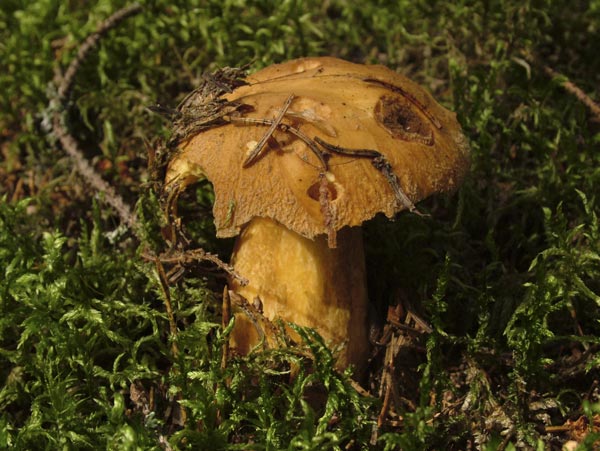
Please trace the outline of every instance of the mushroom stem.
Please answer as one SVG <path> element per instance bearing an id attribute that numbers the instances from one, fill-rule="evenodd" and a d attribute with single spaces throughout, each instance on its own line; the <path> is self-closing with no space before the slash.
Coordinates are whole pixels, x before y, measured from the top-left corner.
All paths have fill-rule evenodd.
<path id="1" fill-rule="evenodd" d="M 333 348 L 339 348 L 337 362 L 338 368 L 344 368 L 351 364 L 355 366 L 358 375 L 364 369 L 368 356 L 369 345 L 367 327 L 367 317 L 368 303 L 366 285 L 366 273 L 361 228 L 344 228 L 338 232 L 337 249 L 328 248 L 326 235 L 319 235 L 313 240 L 304 237 L 269 219 L 255 217 L 243 230 L 237 239 L 232 260 L 234 268 L 250 280 L 248 286 L 242 286 L 234 280 L 229 281 L 231 289 L 251 302 L 257 297 L 262 301 L 264 316 L 269 319 L 278 318 L 316 329 Z M 248 353 L 257 342 L 257 335 L 247 329 L 254 327 L 251 323 L 240 318 L 233 331 L 233 343 L 239 352 Z"/>

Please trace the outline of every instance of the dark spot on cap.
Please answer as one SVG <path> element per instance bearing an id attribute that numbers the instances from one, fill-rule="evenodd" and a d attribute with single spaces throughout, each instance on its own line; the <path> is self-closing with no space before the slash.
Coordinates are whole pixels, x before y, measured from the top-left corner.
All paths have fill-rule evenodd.
<path id="1" fill-rule="evenodd" d="M 394 138 L 412 142 L 418 142 L 430 146 L 434 144 L 434 137 L 432 128 L 416 110 L 411 103 L 401 96 L 396 96 L 382 95 L 375 106 L 375 117 L 378 123 L 384 127 Z"/>

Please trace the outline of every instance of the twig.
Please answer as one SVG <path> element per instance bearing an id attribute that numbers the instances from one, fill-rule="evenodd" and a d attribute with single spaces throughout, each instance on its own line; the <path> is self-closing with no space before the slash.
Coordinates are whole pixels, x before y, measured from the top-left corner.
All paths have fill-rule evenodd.
<path id="1" fill-rule="evenodd" d="M 345 148 L 331 144 L 318 137 L 314 137 L 314 141 L 330 152 L 358 158 L 369 158 L 373 167 L 383 174 L 394 192 L 396 199 L 398 208 L 403 207 L 420 216 L 426 216 L 420 212 L 402 189 L 398 178 L 394 172 L 391 165 L 384 155 L 377 151 L 370 149 L 351 149 Z"/>
<path id="2" fill-rule="evenodd" d="M 86 182 L 96 191 L 104 194 L 103 200 L 117 212 L 122 222 L 134 230 L 137 226 L 137 222 L 131 208 L 115 190 L 115 189 L 102 179 L 85 158 L 79 149 L 76 141 L 63 126 L 62 121 L 62 116 L 60 112 L 55 112 L 53 118 L 53 128 L 64 150 L 71 158 L 74 164 L 75 168 Z"/>
<path id="3" fill-rule="evenodd" d="M 385 393 L 383 397 L 383 401 L 381 409 L 377 419 L 377 425 L 379 431 L 382 427 L 388 414 L 389 408 L 390 408 L 392 388 L 392 382 L 391 377 L 387 376 L 386 375 Z"/>
<path id="4" fill-rule="evenodd" d="M 545 430 L 546 433 L 556 433 L 567 432 L 573 429 L 574 428 L 570 425 L 564 424 L 566 425 L 554 426 L 545 426 L 544 430 Z"/>
<path id="5" fill-rule="evenodd" d="M 139 239 L 143 242 L 143 235 L 139 230 L 139 223 L 131 207 L 116 190 L 99 175 L 89 163 L 76 140 L 71 134 L 66 124 L 66 113 L 68 109 L 69 97 L 78 71 L 87 56 L 98 46 L 100 39 L 126 19 L 142 11 L 142 5 L 134 4 L 118 11 L 100 24 L 97 31 L 88 36 L 80 46 L 75 57 L 69 65 L 63 77 L 57 74 L 54 80 L 56 87 L 56 96 L 50 101 L 50 107 L 52 130 L 62 146 L 73 162 L 75 169 L 94 191 L 103 194 L 103 201 L 115 210 L 123 224 L 128 226 Z M 243 284 L 248 282 L 235 272 L 231 266 L 222 261 L 217 257 L 199 249 L 190 252 L 190 257 L 197 260 L 207 260 L 236 278 Z M 153 255 L 149 260 L 156 260 L 159 267 L 160 263 Z M 163 269 L 164 282 L 169 284 Z"/>
<path id="6" fill-rule="evenodd" d="M 66 101 L 74 84 L 74 80 L 80 66 L 90 52 L 96 48 L 101 38 L 124 20 L 141 12 L 142 8 L 141 4 L 133 4 L 133 5 L 123 8 L 112 15 L 100 24 L 97 31 L 88 36 L 80 46 L 76 56 L 70 64 L 62 79 L 54 78 L 58 88 L 58 94 L 57 99 L 62 105 Z"/>
<path id="7" fill-rule="evenodd" d="M 235 271 L 235 269 L 229 264 L 225 263 L 216 256 L 207 252 L 200 248 L 196 249 L 165 254 L 162 254 L 157 257 L 151 255 L 143 254 L 142 256 L 149 260 L 159 259 L 161 263 L 166 263 L 184 265 L 196 261 L 204 260 L 212 263 L 235 279 L 243 286 L 248 285 L 248 280 Z"/>
<path id="8" fill-rule="evenodd" d="M 254 148 L 243 163 L 243 168 L 250 166 L 259 155 L 262 149 L 267 142 L 271 137 L 281 122 L 294 98 L 293 94 L 288 97 L 279 114 L 273 121 L 268 130 Z"/>
<path id="9" fill-rule="evenodd" d="M 593 115 L 596 121 L 600 121 L 600 105 L 596 102 L 574 83 L 566 78 L 566 77 L 545 64 L 538 62 L 545 73 L 552 78 L 565 78 L 566 80 L 561 83 L 561 86 L 568 92 L 573 95 L 588 108 Z"/>
<path id="10" fill-rule="evenodd" d="M 76 56 L 71 62 L 64 76 L 60 79 L 58 73 L 54 80 L 57 86 L 57 97 L 51 101 L 52 121 L 52 127 L 64 150 L 71 158 L 76 169 L 87 183 L 96 191 L 104 194 L 104 201 L 116 211 L 122 222 L 135 231 L 137 224 L 133 210 L 116 191 L 113 187 L 103 180 L 86 159 L 77 142 L 71 134 L 65 124 L 65 115 L 69 95 L 72 89 L 77 72 L 88 54 L 97 47 L 100 40 L 105 34 L 125 19 L 140 12 L 142 8 L 140 4 L 135 4 L 118 11 L 100 24 L 98 30 L 86 38 L 79 48 Z"/>
<path id="11" fill-rule="evenodd" d="M 379 398 L 382 399 L 382 405 L 379 413 L 377 417 L 377 421 L 372 430 L 370 440 L 371 445 L 375 445 L 378 439 L 379 433 L 384 424 L 389 412 L 393 393 L 392 392 L 392 386 L 394 383 L 395 361 L 398 350 L 398 345 L 396 335 L 397 334 L 393 333 L 390 340 L 387 345 L 384 360 L 378 393 Z"/>
<path id="12" fill-rule="evenodd" d="M 534 64 L 542 69 L 549 77 L 554 78 L 565 79 L 560 83 L 564 90 L 573 95 L 578 100 L 586 106 L 594 116 L 594 120 L 599 121 L 600 123 L 600 105 L 584 92 L 581 88 L 571 81 L 564 75 L 556 71 L 546 64 L 544 62 L 541 58 L 528 52 L 526 52 L 523 56 L 526 61 L 531 64 Z"/>
<path id="13" fill-rule="evenodd" d="M 321 171 L 324 172 L 328 170 L 328 164 L 323 154 L 312 139 L 311 139 L 297 128 L 281 122 L 275 126 L 282 132 L 291 134 L 302 140 L 319 160 L 321 164 Z M 261 119 L 241 117 L 233 115 L 229 116 L 224 116 L 223 119 L 228 122 L 240 124 L 253 124 L 267 126 L 271 127 L 275 121 L 270 119 Z"/>

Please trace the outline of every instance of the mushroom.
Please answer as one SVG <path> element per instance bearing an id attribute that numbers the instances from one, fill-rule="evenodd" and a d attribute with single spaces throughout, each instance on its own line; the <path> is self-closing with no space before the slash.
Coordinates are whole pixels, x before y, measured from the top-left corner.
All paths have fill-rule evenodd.
<path id="1" fill-rule="evenodd" d="M 236 270 L 250 281 L 245 287 L 233 279 L 229 281 L 229 289 L 251 302 L 259 298 L 266 319 L 278 318 L 314 328 L 338 351 L 338 364 L 341 368 L 353 363 L 359 372 L 365 365 L 369 351 L 367 319 L 368 304 L 365 264 L 360 224 L 381 212 L 391 219 L 402 210 L 416 211 L 414 204 L 432 194 L 455 190 L 469 167 L 469 148 L 454 114 L 441 106 L 417 84 L 385 67 L 377 65 L 360 65 L 329 57 L 314 57 L 294 60 L 265 68 L 240 81 L 231 77 L 230 85 L 208 99 L 205 90 L 199 90 L 179 107 L 179 116 L 187 128 L 178 138 L 177 149 L 168 165 L 167 186 L 177 186 L 177 192 L 203 176 L 213 184 L 215 195 L 213 210 L 218 237 L 238 236 L 231 261 Z M 260 340 L 253 322 L 243 315 L 237 315 L 232 339 L 240 352 L 247 352 Z M 197 114 L 192 105 L 207 106 L 212 113 Z"/>

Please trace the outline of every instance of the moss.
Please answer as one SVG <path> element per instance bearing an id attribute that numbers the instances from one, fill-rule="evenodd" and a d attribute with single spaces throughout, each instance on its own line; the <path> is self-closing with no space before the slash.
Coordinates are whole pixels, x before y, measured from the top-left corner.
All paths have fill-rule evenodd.
<path id="1" fill-rule="evenodd" d="M 142 14 L 127 21 L 103 39 L 97 52 L 81 67 L 73 93 L 69 126 L 98 171 L 132 204 L 139 200 L 147 237 L 141 244 L 116 227 L 114 213 L 97 205 L 53 140 L 45 134 L 54 71 L 67 65 L 80 42 L 124 2 L 104 0 L 95 3 L 40 0 L 26 3 L 8 0 L 0 4 L 0 92 L 0 194 L 0 412 L 0 447 L 19 449 L 157 449 L 167 440 L 173 449 L 462 449 L 486 443 L 487 449 L 536 447 L 552 449 L 573 436 L 592 449 L 598 432 L 580 438 L 575 424 L 594 424 L 598 403 L 600 256 L 597 216 L 600 175 L 598 120 L 582 102 L 564 87 L 567 79 L 598 100 L 600 61 L 596 57 L 600 6 L 597 1 L 404 2 L 228 1 L 148 1 Z M 372 432 L 382 401 L 357 393 L 348 376 L 333 372 L 329 351 L 316 334 L 304 330 L 305 347 L 231 359 L 227 367 L 221 368 L 222 346 L 228 330 L 221 325 L 219 295 L 223 281 L 200 265 L 165 292 L 155 265 L 143 257 L 164 245 L 161 218 L 154 215 L 147 151 L 168 136 L 168 124 L 146 108 L 157 103 L 172 108 L 199 83 L 203 72 L 250 63 L 251 69 L 305 55 L 332 55 L 359 62 L 381 62 L 415 79 L 457 114 L 472 145 L 472 173 L 457 195 L 429 200 L 419 206 L 430 218 L 404 214 L 393 223 L 377 219 L 366 226 L 371 301 L 381 316 L 400 299 L 432 329 L 416 340 L 408 355 L 411 363 L 397 368 L 404 379 L 374 446 Z M 191 234 L 205 249 L 226 255 L 231 244 L 213 239 L 209 220 L 210 186 L 200 186 L 195 196 L 206 209 Z M 374 359 L 371 392 L 377 394 L 381 357 Z M 169 294 L 177 332 L 171 330 L 164 305 Z M 317 355 L 319 365 L 310 366 L 306 356 Z M 563 75 L 551 78 L 544 65 Z"/>

